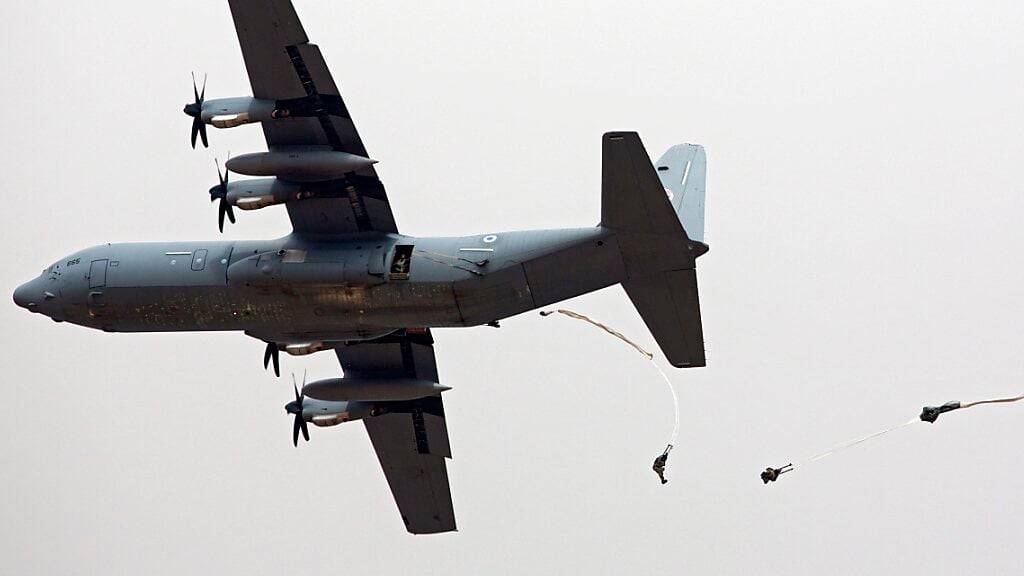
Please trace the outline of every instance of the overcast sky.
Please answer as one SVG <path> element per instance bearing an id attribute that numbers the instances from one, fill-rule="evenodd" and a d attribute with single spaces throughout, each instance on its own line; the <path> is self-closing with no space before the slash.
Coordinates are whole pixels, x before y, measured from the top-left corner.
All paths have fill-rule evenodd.
<path id="1" fill-rule="evenodd" d="M 633 351 L 582 323 L 527 314 L 490 328 L 435 331 L 454 459 L 448 463 L 459 533 L 416 537 L 406 534 L 362 425 L 312 430 L 312 442 L 291 447 L 290 383 L 262 370 L 263 344 L 238 333 L 108 334 L 50 321 L 7 304 L 0 306 L 4 383 L 0 408 L 0 573 L 211 573 L 624 574 L 1021 573 L 1020 527 L 1024 512 L 1024 405 L 981 407 L 903 430 L 762 485 L 757 472 L 914 417 L 922 405 L 1021 393 L 1024 269 L 1021 265 L 1024 137 L 1024 5 L 1018 2 L 483 2 L 446 4 L 296 0 L 309 37 L 320 46 L 391 197 L 400 231 L 418 236 L 594 225 L 599 213 L 600 135 L 609 130 L 637 130 L 654 157 L 676 142 L 702 143 L 708 151 L 707 253 L 698 266 L 709 367 L 671 372 L 682 402 L 682 435 L 662 487 L 649 468 L 673 427 L 670 396 L 654 371 Z M 212 158 L 265 149 L 259 127 L 212 130 L 210 150 L 189 148 L 190 71 L 209 73 L 208 98 L 248 95 L 249 87 L 227 4 L 191 2 L 17 2 L 4 7 L 0 69 L 4 99 L 0 225 L 7 247 L 0 283 L 8 295 L 48 264 L 84 246 L 118 241 L 279 237 L 291 229 L 283 208 L 246 212 L 220 237 L 206 189 L 217 182 Z M 653 348 L 653 341 L 619 286 L 567 302 Z M 322 378 L 340 373 L 333 353 L 283 359 L 283 369 Z"/>

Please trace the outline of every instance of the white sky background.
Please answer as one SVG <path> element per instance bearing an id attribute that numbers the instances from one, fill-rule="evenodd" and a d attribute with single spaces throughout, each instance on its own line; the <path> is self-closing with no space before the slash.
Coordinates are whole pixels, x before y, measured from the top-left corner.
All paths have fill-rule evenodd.
<path id="1" fill-rule="evenodd" d="M 426 537 L 407 536 L 361 424 L 312 430 L 312 442 L 291 447 L 290 382 L 262 370 L 262 344 L 235 333 L 123 335 L 86 330 L 0 304 L 4 383 L 0 408 L 0 573 L 303 573 L 308 572 L 458 574 L 840 573 L 1019 574 L 1024 406 L 982 407 L 945 416 L 804 468 L 766 488 L 757 472 L 916 416 L 922 405 L 1021 393 L 1022 241 L 1024 130 L 1024 6 L 1019 3 L 762 2 L 605 2 L 369 3 L 297 1 L 309 37 L 320 45 L 388 190 L 401 231 L 421 236 L 594 225 L 599 215 L 600 135 L 609 130 L 638 130 L 653 157 L 680 141 L 708 147 L 708 240 L 711 250 L 698 265 L 709 367 L 672 373 L 683 402 L 682 442 L 669 460 L 669 485 L 661 487 L 649 467 L 672 429 L 670 397 L 654 371 L 634 352 L 585 324 L 527 314 L 492 328 L 436 331 L 436 346 L 454 455 L 449 468 L 460 533 Z M 0 149 L 4 256 L 0 284 L 6 294 L 63 255 L 102 242 L 219 238 L 207 189 L 217 182 L 212 157 L 265 149 L 259 127 L 210 132 L 212 149 L 192 151 L 183 106 L 191 97 L 189 71 L 209 72 L 208 98 L 250 93 L 226 2 L 19 2 L 4 7 L 0 62 L 5 114 Z M 652 340 L 619 286 L 566 303 L 652 346 Z M 223 239 L 275 238 L 290 231 L 283 208 L 239 214 Z M 333 353 L 282 359 L 284 372 L 308 369 L 313 380 L 340 373 Z"/>

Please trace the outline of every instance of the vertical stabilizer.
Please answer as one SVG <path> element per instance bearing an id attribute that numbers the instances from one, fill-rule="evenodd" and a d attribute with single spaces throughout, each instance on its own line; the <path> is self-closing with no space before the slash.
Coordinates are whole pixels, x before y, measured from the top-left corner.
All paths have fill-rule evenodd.
<path id="1" fill-rule="evenodd" d="M 697 367 L 705 365 L 704 343 L 696 274 L 696 259 L 709 250 L 704 243 L 705 154 L 702 146 L 685 144 L 672 147 L 653 166 L 638 135 L 631 132 L 606 133 L 603 140 L 602 203 L 601 226 L 614 232 L 626 273 L 622 285 L 669 362 L 675 367 Z"/>

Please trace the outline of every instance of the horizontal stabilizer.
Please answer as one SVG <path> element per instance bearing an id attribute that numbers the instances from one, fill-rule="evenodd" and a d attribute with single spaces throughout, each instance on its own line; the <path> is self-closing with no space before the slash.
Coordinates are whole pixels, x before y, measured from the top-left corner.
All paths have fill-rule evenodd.
<path id="1" fill-rule="evenodd" d="M 623 285 L 627 294 L 670 363 L 676 367 L 702 367 L 706 365 L 696 272 L 693 268 L 661 272 L 645 277 L 627 280 Z"/>

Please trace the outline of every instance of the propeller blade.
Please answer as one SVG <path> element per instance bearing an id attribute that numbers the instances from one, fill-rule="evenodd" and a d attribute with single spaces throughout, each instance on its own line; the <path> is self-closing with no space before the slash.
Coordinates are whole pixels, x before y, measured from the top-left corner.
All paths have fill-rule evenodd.
<path id="1" fill-rule="evenodd" d="M 215 165 L 217 170 L 219 182 L 220 186 L 225 186 L 227 182 L 226 179 L 228 174 L 222 174 L 221 170 L 219 166 L 219 160 L 215 157 Z"/>
<path id="2" fill-rule="evenodd" d="M 279 351 L 276 344 L 272 342 L 268 342 L 264 357 L 264 368 L 266 369 L 270 361 L 272 360 L 276 377 L 280 377 L 279 358 Z"/>
<path id="3" fill-rule="evenodd" d="M 208 147 L 208 142 L 206 126 L 202 119 L 202 109 L 205 96 L 206 77 L 205 74 L 201 93 L 196 84 L 195 74 L 192 72 L 194 102 L 186 105 L 184 109 L 185 114 L 193 117 L 193 121 L 191 135 L 191 144 L 194 150 L 196 146 L 197 136 L 200 137 L 204 147 Z"/>
<path id="4" fill-rule="evenodd" d="M 273 342 L 268 342 L 265 352 L 264 359 L 264 368 L 267 368 L 271 358 L 272 353 L 276 346 Z"/>
<path id="5" fill-rule="evenodd" d="M 217 171 L 219 183 L 217 187 L 211 189 L 211 202 L 216 198 L 220 198 L 220 204 L 218 208 L 219 231 L 223 232 L 223 223 L 225 214 L 231 223 L 235 223 L 236 219 L 231 206 L 226 200 L 228 188 L 229 176 L 229 171 L 225 169 L 222 173 L 219 164 L 219 160 L 215 158 L 215 164 Z"/>
<path id="6" fill-rule="evenodd" d="M 294 372 L 291 374 L 293 383 L 293 389 L 296 401 L 290 402 L 286 405 L 286 411 L 295 415 L 293 423 L 293 445 L 297 447 L 298 437 L 300 432 L 305 440 L 309 441 L 309 434 L 308 427 L 303 415 L 304 402 L 305 373 L 303 379 L 303 387 L 301 393 L 297 384 Z"/>

